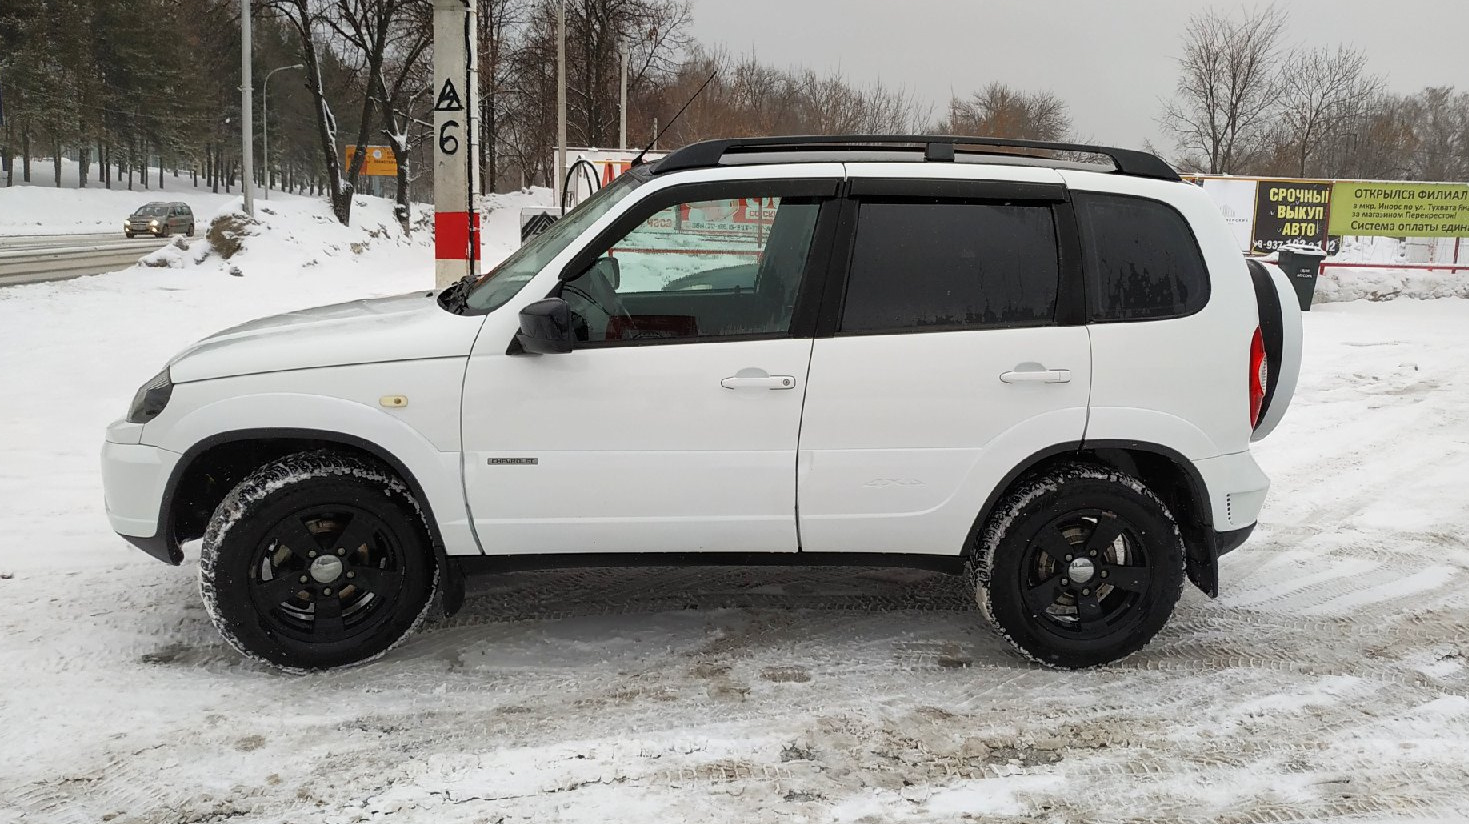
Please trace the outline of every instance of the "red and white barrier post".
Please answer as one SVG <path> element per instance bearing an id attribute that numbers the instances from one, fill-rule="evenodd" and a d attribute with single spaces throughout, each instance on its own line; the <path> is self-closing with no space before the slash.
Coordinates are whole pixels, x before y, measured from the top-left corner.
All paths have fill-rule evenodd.
<path id="1" fill-rule="evenodd" d="M 436 99 L 434 110 L 436 286 L 441 289 L 468 275 L 480 274 L 480 220 L 474 205 L 479 188 L 478 170 L 477 105 L 477 14 L 474 0 L 434 0 L 434 64 Z"/>

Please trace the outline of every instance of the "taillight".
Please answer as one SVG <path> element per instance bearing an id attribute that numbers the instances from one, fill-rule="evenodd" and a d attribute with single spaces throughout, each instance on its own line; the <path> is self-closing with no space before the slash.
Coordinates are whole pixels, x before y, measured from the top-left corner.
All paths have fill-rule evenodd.
<path id="1" fill-rule="evenodd" d="M 1256 328 L 1251 342 L 1249 377 L 1250 421 L 1252 429 L 1259 425 L 1268 381 L 1269 370 L 1261 328 Z"/>

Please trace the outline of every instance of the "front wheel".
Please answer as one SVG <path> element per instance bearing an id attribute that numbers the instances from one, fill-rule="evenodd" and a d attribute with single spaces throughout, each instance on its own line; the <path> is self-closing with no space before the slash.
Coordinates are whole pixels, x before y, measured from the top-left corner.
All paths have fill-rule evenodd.
<path id="1" fill-rule="evenodd" d="M 1115 662 L 1145 646 L 1167 622 L 1182 591 L 1185 559 L 1180 532 L 1167 506 L 1135 478 L 1117 471 L 1084 465 L 1067 465 L 1027 482 L 1001 502 L 987 524 L 972 557 L 977 602 L 993 626 L 1023 655 L 1048 666 L 1073 669 Z"/>
<path id="2" fill-rule="evenodd" d="M 208 612 L 225 640 L 246 656 L 285 668 L 322 669 L 365 661 L 391 649 L 424 620 L 439 580 L 425 521 L 418 504 L 403 481 L 379 466 L 347 455 L 324 451 L 291 455 L 260 468 L 235 487 L 216 509 L 203 540 L 200 570 L 201 593 Z"/>

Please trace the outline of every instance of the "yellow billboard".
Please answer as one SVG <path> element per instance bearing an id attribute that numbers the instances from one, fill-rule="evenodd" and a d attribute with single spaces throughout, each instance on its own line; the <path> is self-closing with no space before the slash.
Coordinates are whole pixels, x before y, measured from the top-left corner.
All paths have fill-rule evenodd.
<path id="1" fill-rule="evenodd" d="M 1404 237 L 1469 237 L 1469 184 L 1433 184 L 1342 181 L 1334 184 L 1330 201 L 1330 235 L 1366 235 Z"/>

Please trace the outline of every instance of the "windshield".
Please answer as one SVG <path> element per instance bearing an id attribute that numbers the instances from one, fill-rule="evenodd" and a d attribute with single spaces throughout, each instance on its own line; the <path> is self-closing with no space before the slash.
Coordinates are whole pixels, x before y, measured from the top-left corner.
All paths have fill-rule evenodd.
<path id="1" fill-rule="evenodd" d="M 161 216 L 167 213 L 167 208 L 162 206 L 148 205 L 138 209 L 134 214 L 141 216 Z"/>
<path id="2" fill-rule="evenodd" d="M 563 251 L 593 223 L 610 210 L 643 182 L 644 176 L 628 172 L 573 209 L 544 232 L 526 243 L 473 286 L 465 304 L 474 311 L 487 312 L 497 309 L 512 298 L 554 258 Z"/>

